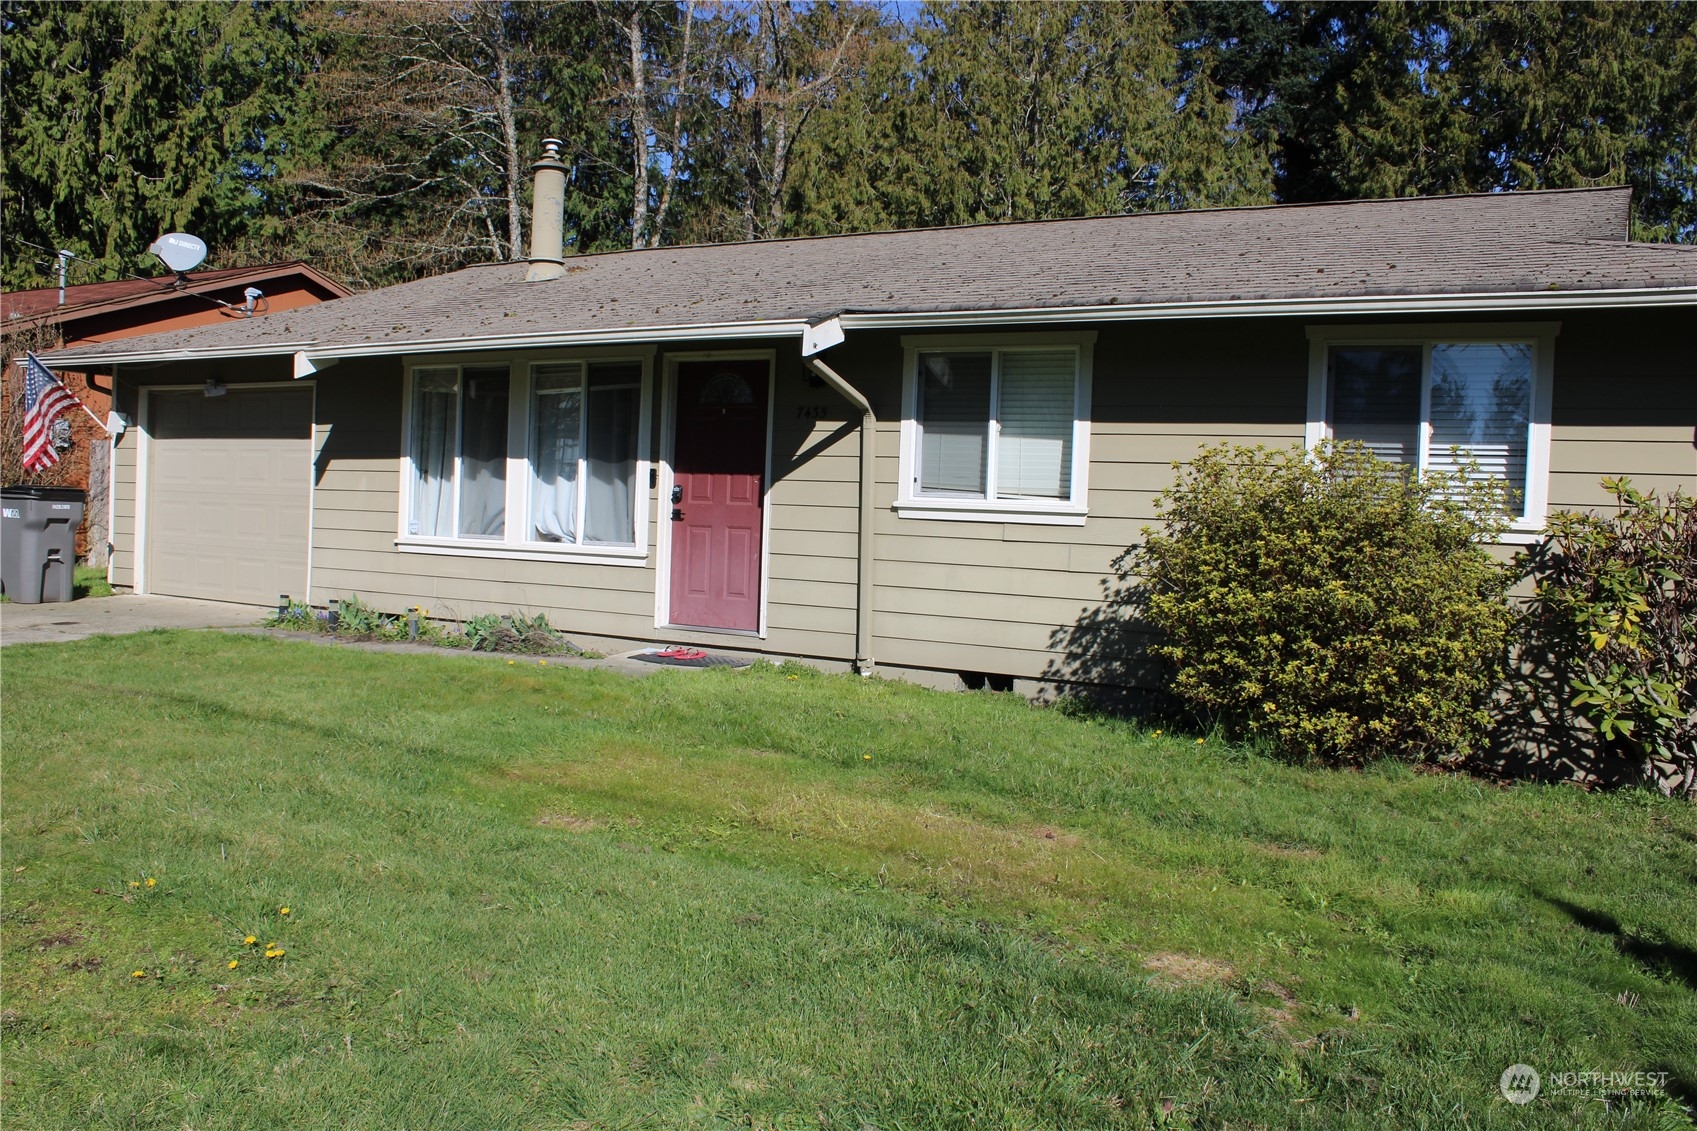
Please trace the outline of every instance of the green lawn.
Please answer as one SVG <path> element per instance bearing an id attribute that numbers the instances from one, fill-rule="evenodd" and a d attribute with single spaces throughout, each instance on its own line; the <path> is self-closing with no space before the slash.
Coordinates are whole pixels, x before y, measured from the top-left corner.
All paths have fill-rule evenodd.
<path id="1" fill-rule="evenodd" d="M 1697 1076 L 1697 809 L 1647 795 L 1491 784 L 1391 767 L 1355 774 L 1296 769 L 1217 745 L 1029 706 L 1007 695 L 954 695 L 785 667 L 660 673 L 645 680 L 481 657 L 381 654 L 255 637 L 157 633 L 64 645 L 12 646 L 3 651 L 3 1060 L 6 1127 L 409 1128 L 1450 1127 L 1685 1126 Z M 1559 1072 L 1668 1072 L 1665 1094 L 1623 1105 L 1559 1093 Z M 1497 1076 L 1516 1061 L 1545 1073 L 1545 1094 L 1525 1108 L 1501 1099 Z"/>

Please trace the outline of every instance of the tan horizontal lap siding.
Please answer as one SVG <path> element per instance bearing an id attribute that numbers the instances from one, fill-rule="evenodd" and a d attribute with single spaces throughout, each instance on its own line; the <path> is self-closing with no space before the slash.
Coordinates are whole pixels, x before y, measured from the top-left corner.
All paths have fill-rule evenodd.
<path id="1" fill-rule="evenodd" d="M 1691 327 L 1697 320 L 1697 309 L 1671 311 L 1589 312 L 1565 317 L 1555 347 L 1550 463 L 1549 504 L 1551 510 L 1611 509 L 1614 500 L 1601 487 L 1602 477 L 1628 476 L 1639 489 L 1697 494 L 1697 352 L 1693 352 Z"/>
<path id="2" fill-rule="evenodd" d="M 384 612 L 399 612 L 418 604 L 436 617 L 460 619 L 488 612 L 543 613 L 567 631 L 646 638 L 653 633 L 653 564 L 635 566 L 516 560 L 502 557 L 404 551 L 396 547 L 402 476 L 401 429 L 403 409 L 401 367 L 395 358 L 345 362 L 326 373 L 320 385 L 318 478 L 314 496 L 312 602 L 355 596 Z"/>
<path id="3" fill-rule="evenodd" d="M 1095 349 L 1088 521 L 1078 526 L 901 518 L 893 509 L 899 472 L 901 348 L 895 333 L 845 343 L 840 370 L 867 390 L 879 412 L 874 656 L 882 664 L 952 671 L 982 671 L 1034 678 L 1073 670 L 1065 653 L 1078 621 L 1099 609 L 1117 557 L 1141 538 L 1141 529 L 1154 521 L 1156 496 L 1175 480 L 1173 464 L 1220 440 L 1283 447 L 1302 442 L 1308 353 L 1300 326 L 1264 324 L 1253 331 L 1214 327 L 1102 327 Z"/>
<path id="4" fill-rule="evenodd" d="M 692 630 L 656 629 L 654 622 L 656 571 L 656 535 L 665 511 L 651 490 L 647 558 L 634 564 L 535 561 L 398 549 L 395 543 L 404 466 L 401 449 L 402 379 L 398 359 L 346 362 L 327 373 L 321 388 L 319 476 L 315 492 L 312 601 L 355 596 L 389 613 L 421 604 L 436 616 L 460 619 L 486 612 L 542 612 L 567 632 L 640 640 L 659 639 L 748 646 L 747 639 Z M 768 632 L 762 646 L 773 652 L 841 659 L 852 655 L 855 599 L 853 560 L 857 517 L 854 480 L 858 439 L 841 421 L 811 419 L 796 407 L 830 402 L 832 393 L 806 387 L 799 374 L 799 357 L 782 360 L 773 420 L 774 468 L 779 475 L 770 493 Z M 652 455 L 659 460 L 660 384 L 656 379 Z"/>
<path id="5" fill-rule="evenodd" d="M 137 502 L 137 452 L 139 445 L 139 430 L 133 427 L 120 436 L 114 449 L 111 470 L 112 524 L 108 536 L 113 548 L 109 561 L 109 578 L 114 585 L 134 586 L 134 575 Z M 135 399 L 132 394 L 127 403 L 120 399 L 120 409 L 135 419 Z"/>

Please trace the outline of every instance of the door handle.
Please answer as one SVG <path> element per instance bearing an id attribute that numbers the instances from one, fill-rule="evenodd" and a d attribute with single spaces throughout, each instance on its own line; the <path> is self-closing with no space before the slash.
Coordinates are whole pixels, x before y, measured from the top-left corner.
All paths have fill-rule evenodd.
<path id="1" fill-rule="evenodd" d="M 671 518 L 674 522 L 683 520 L 684 516 L 681 508 L 674 507 L 671 512 Z"/>

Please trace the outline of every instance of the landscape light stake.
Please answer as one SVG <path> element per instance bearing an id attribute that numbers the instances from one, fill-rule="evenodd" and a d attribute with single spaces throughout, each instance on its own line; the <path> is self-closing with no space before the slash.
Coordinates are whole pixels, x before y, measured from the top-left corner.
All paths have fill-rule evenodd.
<path id="1" fill-rule="evenodd" d="M 328 604 L 327 622 L 331 631 L 335 631 L 339 623 L 339 611 L 337 599 L 329 599 Z"/>
<path id="2" fill-rule="evenodd" d="M 280 620 L 286 618 L 291 602 L 290 595 L 281 593 L 278 597 L 277 615 Z"/>
<path id="3" fill-rule="evenodd" d="M 417 639 L 419 626 L 419 607 L 414 605 L 409 614 L 407 623 L 408 637 L 409 642 Z"/>

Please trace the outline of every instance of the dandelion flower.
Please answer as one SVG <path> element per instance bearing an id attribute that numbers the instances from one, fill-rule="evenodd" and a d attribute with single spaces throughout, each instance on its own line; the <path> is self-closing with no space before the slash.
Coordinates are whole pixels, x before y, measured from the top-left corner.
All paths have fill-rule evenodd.
<path id="1" fill-rule="evenodd" d="M 790 675 L 785 678 L 789 681 L 795 681 L 799 680 L 799 676 L 795 675 Z"/>
<path id="2" fill-rule="evenodd" d="M 510 666 L 514 665 L 517 662 L 513 660 L 508 660 L 507 663 Z"/>
<path id="3" fill-rule="evenodd" d="M 272 959 L 279 958 L 285 955 L 286 951 L 280 947 L 273 945 L 266 950 L 264 956 L 268 959 Z"/>
<path id="4" fill-rule="evenodd" d="M 251 946 L 255 945 L 257 942 L 256 936 L 249 934 L 244 937 L 243 941 L 244 945 Z"/>
<path id="5" fill-rule="evenodd" d="M 863 760 L 867 760 L 870 761 L 873 757 L 869 754 L 863 754 Z"/>
<path id="6" fill-rule="evenodd" d="M 1161 737 L 1164 731 L 1158 729 L 1153 732 L 1153 737 Z"/>
<path id="7" fill-rule="evenodd" d="M 279 907 L 279 915 L 284 916 L 290 915 L 291 911 L 290 907 L 286 906 Z"/>
<path id="8" fill-rule="evenodd" d="M 1206 741 L 1202 738 L 1198 738 L 1195 743 L 1198 745 L 1202 745 Z"/>
<path id="9" fill-rule="evenodd" d="M 539 661 L 539 666 L 547 666 L 547 662 L 545 659 Z"/>
<path id="10" fill-rule="evenodd" d="M 156 879 L 149 877 L 144 881 L 146 887 L 151 888 L 156 886 Z"/>
<path id="11" fill-rule="evenodd" d="M 132 889 L 138 888 L 141 886 L 139 881 L 132 880 L 128 882 L 128 887 Z"/>
<path id="12" fill-rule="evenodd" d="M 138 969 L 132 972 L 132 978 L 142 978 L 146 976 L 145 971 Z"/>
<path id="13" fill-rule="evenodd" d="M 239 960 L 235 959 L 231 959 L 227 965 L 227 969 L 236 969 L 239 965 Z"/>

